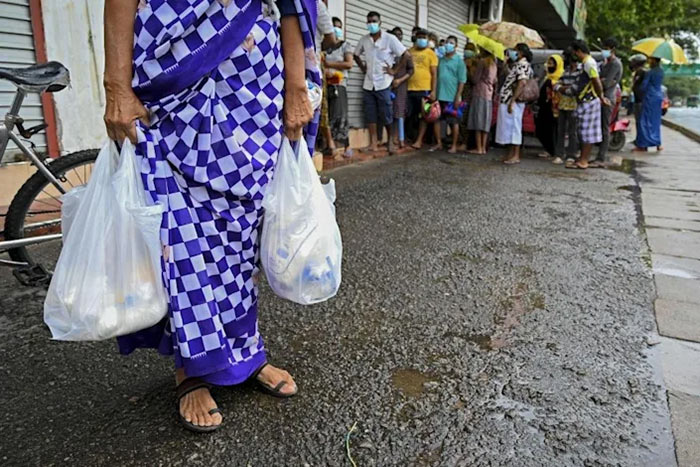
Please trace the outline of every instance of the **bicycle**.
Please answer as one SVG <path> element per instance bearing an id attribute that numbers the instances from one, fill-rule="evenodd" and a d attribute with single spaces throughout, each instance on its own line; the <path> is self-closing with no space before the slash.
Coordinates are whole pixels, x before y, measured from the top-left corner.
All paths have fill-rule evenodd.
<path id="1" fill-rule="evenodd" d="M 0 163 L 5 156 L 9 141 L 13 142 L 37 170 L 22 186 L 14 196 L 8 208 L 5 218 L 3 237 L 0 241 L 0 254 L 9 253 L 9 259 L 0 258 L 0 265 L 13 267 L 13 273 L 20 283 L 32 286 L 48 284 L 61 247 L 61 196 L 71 189 L 86 184 L 98 153 L 97 149 L 81 151 L 55 158 L 37 154 L 31 138 L 49 126 L 45 123 L 24 129 L 24 120 L 19 114 L 24 100 L 28 93 L 59 92 L 70 84 L 69 70 L 60 63 L 54 61 L 19 69 L 11 68 L 0 68 L 0 78 L 10 81 L 18 88 L 9 111 L 0 123 Z"/>

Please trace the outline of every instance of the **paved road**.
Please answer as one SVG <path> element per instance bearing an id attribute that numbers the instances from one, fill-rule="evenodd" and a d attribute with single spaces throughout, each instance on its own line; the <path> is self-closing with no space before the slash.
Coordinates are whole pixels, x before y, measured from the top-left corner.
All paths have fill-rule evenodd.
<path id="1" fill-rule="evenodd" d="M 700 134 L 700 108 L 688 108 L 684 107 L 682 108 L 670 108 L 665 118 L 667 118 L 692 130 Z"/>
<path id="2" fill-rule="evenodd" d="M 532 159 L 509 169 L 487 158 L 421 154 L 342 168 L 335 172 L 339 195 L 337 206 L 345 243 L 344 284 L 336 300 L 306 308 L 283 302 L 262 288 L 260 325 L 274 362 L 292 370 L 302 391 L 296 399 L 281 402 L 258 393 L 252 387 L 220 388 L 214 394 L 225 413 L 225 426 L 212 436 L 194 436 L 176 424 L 170 361 L 145 351 L 125 359 L 117 355 L 114 343 L 52 343 L 41 319 L 42 291 L 17 287 L 8 271 L 0 271 L 0 397 L 1 464 L 6 466 L 47 465 L 233 465 L 345 465 L 344 436 L 355 421 L 359 430 L 350 438 L 353 455 L 360 466 L 423 465 L 497 466 L 584 465 L 667 466 L 675 464 L 666 399 L 655 365 L 654 292 L 645 242 L 639 230 L 631 178 L 627 173 L 601 170 L 571 171 Z"/>

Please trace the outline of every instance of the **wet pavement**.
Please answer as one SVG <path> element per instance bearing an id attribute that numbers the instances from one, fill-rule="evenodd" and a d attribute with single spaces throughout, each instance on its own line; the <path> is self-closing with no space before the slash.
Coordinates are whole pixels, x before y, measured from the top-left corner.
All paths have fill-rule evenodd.
<path id="1" fill-rule="evenodd" d="M 700 175 L 700 143 L 665 127 L 662 134 L 665 150 L 660 153 L 654 151 L 634 154 L 641 193 L 641 208 L 650 251 L 657 296 L 655 303 L 656 319 L 662 339 L 659 348 L 662 355 L 663 376 L 667 386 L 678 462 L 681 467 L 700 465 L 700 370 L 698 363 L 700 356 Z M 681 120 L 689 129 L 693 129 L 693 118 Z"/>
<path id="2" fill-rule="evenodd" d="M 281 301 L 262 285 L 260 326 L 273 362 L 292 371 L 302 392 L 292 400 L 280 401 L 261 394 L 251 386 L 215 389 L 214 395 L 225 414 L 224 426 L 213 435 L 191 435 L 176 422 L 171 362 L 145 350 L 129 357 L 118 356 L 114 342 L 78 343 L 51 342 L 42 321 L 42 290 L 18 287 L 8 270 L 0 270 L 0 401 L 0 464 L 10 466 L 41 465 L 348 466 L 345 437 L 353 423 L 358 425 L 348 440 L 352 456 L 359 466 L 544 466 L 675 466 L 666 395 L 658 365 L 661 359 L 653 312 L 655 294 L 648 251 L 638 215 L 636 182 L 628 172 L 605 170 L 574 171 L 531 158 L 514 167 L 504 167 L 490 157 L 422 153 L 349 166 L 332 172 L 338 191 L 337 209 L 344 242 L 343 286 L 336 299 L 308 308 Z"/>

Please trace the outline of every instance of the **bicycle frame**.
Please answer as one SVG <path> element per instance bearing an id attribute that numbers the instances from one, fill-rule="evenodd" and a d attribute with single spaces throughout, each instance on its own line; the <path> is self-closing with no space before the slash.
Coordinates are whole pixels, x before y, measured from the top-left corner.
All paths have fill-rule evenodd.
<path id="1" fill-rule="evenodd" d="M 65 194 L 66 190 L 62 186 L 59 181 L 50 171 L 36 153 L 15 134 L 14 129 L 17 124 L 21 124 L 24 120 L 20 117 L 19 112 L 27 93 L 22 89 L 18 88 L 11 107 L 9 111 L 5 116 L 4 121 L 0 122 L 0 163 L 4 157 L 9 141 L 14 142 L 21 151 L 38 170 L 61 194 Z M 62 234 L 51 234 L 22 239 L 0 241 L 0 253 L 14 248 L 51 241 L 61 238 Z M 18 266 L 25 265 L 24 263 L 0 259 L 0 265 Z"/>

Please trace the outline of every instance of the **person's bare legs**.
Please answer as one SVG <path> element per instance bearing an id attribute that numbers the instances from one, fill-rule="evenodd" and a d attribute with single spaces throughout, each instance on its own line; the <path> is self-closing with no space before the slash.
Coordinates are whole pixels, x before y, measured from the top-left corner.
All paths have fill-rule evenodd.
<path id="1" fill-rule="evenodd" d="M 393 138 L 393 124 L 388 124 L 387 126 L 386 124 L 387 138 L 387 144 L 389 156 L 395 154 L 395 148 Z"/>
<path id="2" fill-rule="evenodd" d="M 510 145 L 509 148 L 509 155 L 504 161 L 505 164 L 515 164 L 519 163 L 520 159 L 520 145 Z"/>
<path id="3" fill-rule="evenodd" d="M 180 414 L 189 422 L 198 426 L 215 426 L 222 424 L 222 415 L 219 413 L 209 414 L 209 410 L 218 407 L 207 388 L 201 388 L 188 393 L 180 399 L 179 406 Z M 177 386 L 186 379 L 184 368 L 178 368 L 175 376 Z"/>
<path id="4" fill-rule="evenodd" d="M 581 168 L 588 168 L 588 162 L 593 146 L 592 144 L 583 144 L 582 146 L 580 160 L 575 164 Z"/>
<path id="5" fill-rule="evenodd" d="M 477 135 L 480 139 L 480 146 L 481 154 L 486 154 L 487 152 L 486 148 L 487 146 L 489 132 L 477 131 Z"/>
<path id="6" fill-rule="evenodd" d="M 459 135 L 459 124 L 453 124 L 452 127 L 452 144 L 449 150 L 448 149 L 448 153 L 453 154 L 455 154 L 457 151 Z"/>
<path id="7" fill-rule="evenodd" d="M 435 143 L 430 149 L 430 151 L 433 151 L 442 149 L 441 130 L 440 124 L 440 120 L 439 120 L 433 123 L 433 129 L 435 141 Z"/>
<path id="8" fill-rule="evenodd" d="M 370 137 L 370 150 L 374 152 L 378 151 L 377 123 L 369 123 L 368 126 Z"/>
<path id="9" fill-rule="evenodd" d="M 412 148 L 417 149 L 421 149 L 423 144 L 424 137 L 427 130 L 427 125 L 425 121 L 421 119 L 419 123 L 419 131 L 418 136 L 416 140 L 411 146 Z"/>

